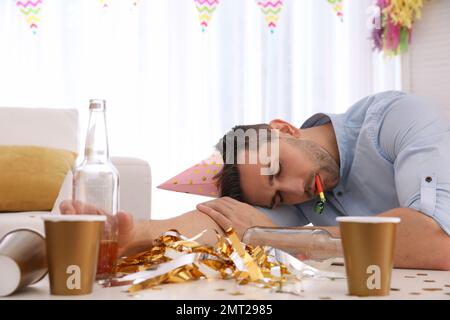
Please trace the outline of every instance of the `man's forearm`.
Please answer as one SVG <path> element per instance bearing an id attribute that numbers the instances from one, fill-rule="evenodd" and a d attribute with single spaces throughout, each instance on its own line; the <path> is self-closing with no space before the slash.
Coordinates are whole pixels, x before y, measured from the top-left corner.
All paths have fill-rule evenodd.
<path id="1" fill-rule="evenodd" d="M 432 269 L 443 270 L 450 270 L 450 238 L 433 219 L 413 209 L 405 208 L 397 208 L 377 215 L 381 217 L 397 217 L 402 218 L 397 230 L 394 261 L 394 266 L 398 268 Z M 333 236 L 340 237 L 339 227 L 322 227 L 330 232 Z"/>
<path id="2" fill-rule="evenodd" d="M 214 230 L 216 230 L 221 233 L 222 229 L 208 216 L 196 210 L 194 210 L 173 218 L 164 220 L 139 221 L 136 226 L 132 242 L 129 251 L 136 252 L 147 249 L 152 245 L 154 240 L 159 237 L 162 233 L 171 229 L 177 230 L 186 237 L 191 237 L 207 229 L 208 231 L 199 239 L 197 241 L 205 245 L 214 245 L 217 239 Z"/>

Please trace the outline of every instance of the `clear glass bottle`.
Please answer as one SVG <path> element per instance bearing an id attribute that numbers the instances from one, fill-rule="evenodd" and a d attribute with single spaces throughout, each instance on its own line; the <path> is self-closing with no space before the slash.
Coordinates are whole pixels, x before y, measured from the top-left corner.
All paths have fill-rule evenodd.
<path id="1" fill-rule="evenodd" d="M 85 157 L 82 163 L 74 169 L 73 182 L 73 200 L 78 201 L 85 205 L 83 214 L 98 214 L 97 209 L 107 216 L 107 218 L 100 246 L 97 270 L 97 279 L 104 279 L 114 275 L 117 261 L 118 249 L 118 228 L 115 216 L 119 207 L 119 178 L 118 171 L 110 161 L 109 156 L 106 117 L 106 104 L 104 100 L 95 99 L 90 101 L 89 108 L 90 112 L 88 128 L 85 147 Z"/>
<path id="2" fill-rule="evenodd" d="M 246 230 L 243 236 L 242 242 L 252 245 L 268 246 L 282 250 L 304 261 L 316 262 L 320 262 L 343 257 L 341 239 L 332 237 L 328 231 L 319 227 L 301 227 L 297 228 L 267 227 L 253 227 Z"/>

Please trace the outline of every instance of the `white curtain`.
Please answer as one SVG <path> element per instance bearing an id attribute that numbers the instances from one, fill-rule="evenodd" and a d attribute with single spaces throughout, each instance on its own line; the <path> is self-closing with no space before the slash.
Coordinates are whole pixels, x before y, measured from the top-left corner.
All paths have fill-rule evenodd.
<path id="1" fill-rule="evenodd" d="M 390 89 L 401 89 L 400 68 L 398 59 L 385 60 L 381 55 L 372 53 L 366 11 L 372 0 L 345 0 L 344 24 L 337 18 L 326 0 L 285 0 L 275 32 L 270 33 L 255 0 L 221 0 L 206 31 L 202 33 L 194 0 L 141 0 L 135 7 L 132 0 L 110 0 L 106 9 L 96 0 L 43 0 L 37 33 L 33 35 L 13 0 L 0 0 L 0 106 L 71 107 L 79 109 L 82 122 L 81 139 L 84 144 L 88 99 L 100 97 L 107 100 L 110 147 L 112 155 L 136 156 L 148 160 L 152 167 L 154 187 L 209 155 L 218 139 L 233 125 L 266 122 L 274 118 L 282 118 L 299 126 L 309 116 L 317 112 L 343 112 L 356 100 L 375 92 Z M 194 204 L 207 198 L 154 189 L 152 196 L 153 207 L 152 214 L 154 218 L 166 218 L 194 208 Z"/>

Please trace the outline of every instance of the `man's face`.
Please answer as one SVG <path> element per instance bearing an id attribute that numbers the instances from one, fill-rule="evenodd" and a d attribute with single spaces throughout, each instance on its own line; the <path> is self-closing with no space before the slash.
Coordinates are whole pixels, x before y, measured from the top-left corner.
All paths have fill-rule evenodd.
<path id="1" fill-rule="evenodd" d="M 339 167 L 336 162 L 325 149 L 318 144 L 312 141 L 289 136 L 281 136 L 279 143 L 279 169 L 277 173 L 268 176 L 261 174 L 261 164 L 239 164 L 240 180 L 244 201 L 250 204 L 255 205 L 272 208 L 282 204 L 298 204 L 309 200 L 317 196 L 314 177 L 316 173 L 320 175 L 325 190 L 330 190 L 339 182 Z M 247 153 L 258 152 L 257 150 L 244 151 Z"/>

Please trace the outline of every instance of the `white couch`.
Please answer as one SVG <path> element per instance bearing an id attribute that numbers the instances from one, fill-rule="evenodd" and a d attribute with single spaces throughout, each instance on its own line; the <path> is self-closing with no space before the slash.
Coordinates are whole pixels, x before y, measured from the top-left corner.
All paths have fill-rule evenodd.
<path id="1" fill-rule="evenodd" d="M 81 138 L 84 146 L 85 133 L 79 133 L 79 119 L 77 110 L 71 109 L 25 108 L 12 108 L 0 107 L 0 145 L 33 145 L 64 149 L 80 153 L 79 142 Z M 151 211 L 151 173 L 149 164 L 145 161 L 139 159 L 126 157 L 111 157 L 112 161 L 120 173 L 120 209 L 134 214 L 136 219 L 150 219 Z M 43 225 L 40 216 L 49 212 L 22 212 L 18 213 L 0 213 L 0 239 L 11 230 L 24 227 L 34 229 L 43 233 Z M 59 204 L 62 200 L 71 198 L 72 189 L 72 173 L 68 172 L 52 211 L 59 212 Z"/>

